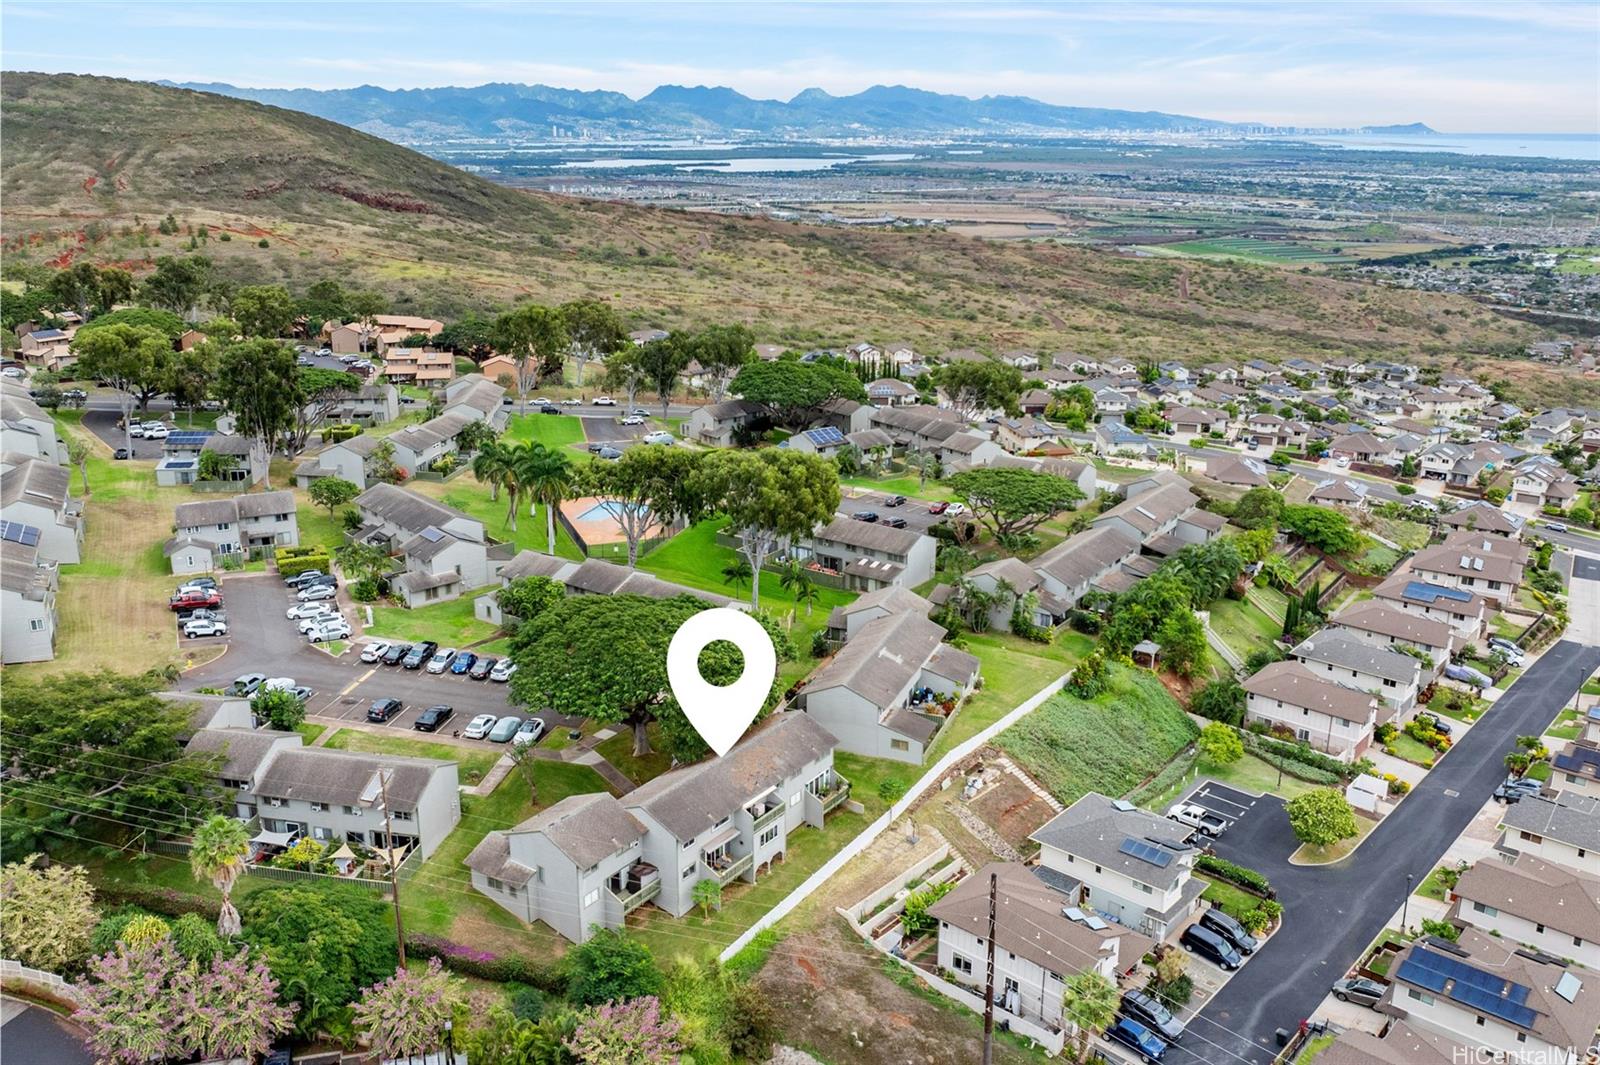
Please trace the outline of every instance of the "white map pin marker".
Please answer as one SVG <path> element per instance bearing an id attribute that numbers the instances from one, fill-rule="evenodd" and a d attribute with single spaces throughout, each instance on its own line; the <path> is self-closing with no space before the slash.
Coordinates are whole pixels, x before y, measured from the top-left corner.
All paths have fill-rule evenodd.
<path id="1" fill-rule="evenodd" d="M 718 756 L 725 754 L 738 741 L 760 709 L 771 688 L 776 671 L 776 653 L 770 637 L 754 618 L 732 608 L 715 608 L 692 615 L 674 634 L 667 653 L 667 673 L 674 695 L 691 724 Z M 699 655 L 705 646 L 721 639 L 737 645 L 743 657 L 744 668 L 738 680 L 724 687 L 706 682 L 699 671 Z"/>

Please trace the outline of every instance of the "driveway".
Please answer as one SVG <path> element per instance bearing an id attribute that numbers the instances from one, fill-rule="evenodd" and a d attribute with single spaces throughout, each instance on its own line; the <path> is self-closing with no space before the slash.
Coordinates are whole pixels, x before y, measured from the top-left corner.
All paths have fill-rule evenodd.
<path id="1" fill-rule="evenodd" d="M 892 494 L 874 490 L 849 489 L 849 494 L 843 497 L 839 509 L 841 513 L 850 514 L 870 511 L 879 514 L 881 519 L 900 518 L 906 521 L 908 530 L 925 532 L 931 527 L 949 519 L 943 514 L 935 515 L 928 512 L 929 501 L 908 497 L 906 503 L 893 507 L 888 506 L 887 501 L 892 498 Z"/>
<path id="2" fill-rule="evenodd" d="M 651 418 L 644 425 L 626 426 L 619 423 L 624 414 L 618 410 L 602 416 L 580 416 L 586 441 L 593 443 L 606 443 L 619 448 L 624 448 L 659 428 Z"/>
<path id="3" fill-rule="evenodd" d="M 1600 645 L 1600 558 L 1576 553 L 1572 557 L 1572 574 L 1569 583 L 1569 626 L 1564 635 L 1566 639 L 1592 646 Z"/>
<path id="4" fill-rule="evenodd" d="M 85 409 L 82 420 L 82 425 L 113 450 L 125 446 L 125 432 L 116 425 L 121 419 L 120 410 Z M 133 459 L 157 461 L 163 456 L 163 441 L 133 438 Z M 164 416 L 160 413 L 151 410 L 147 420 L 157 420 Z"/>
<path id="5" fill-rule="evenodd" d="M 7 1061 L 23 1065 L 90 1065 L 94 1059 L 83 1043 L 85 1032 L 79 1027 L 45 1008 L 7 996 L 0 999 L 0 1042 L 4 1045 Z"/>
<path id="6" fill-rule="evenodd" d="M 1194 1036 L 1168 1054 L 1167 1062 L 1210 1062 L 1222 1065 L 1270 1062 L 1276 1050 L 1275 1028 L 1293 1030 L 1302 1018 L 1311 1018 L 1334 980 L 1341 978 L 1399 909 L 1407 893 L 1407 873 L 1419 885 L 1478 812 L 1505 772 L 1502 759 L 1519 734 L 1538 734 L 1600 664 L 1600 648 L 1564 640 L 1547 652 L 1517 681 L 1349 858 L 1331 867 L 1301 867 L 1287 863 L 1296 843 L 1278 799 L 1263 799 L 1216 844 L 1219 854 L 1261 871 L 1272 883 L 1285 910 L 1285 925 L 1189 1024 Z"/>

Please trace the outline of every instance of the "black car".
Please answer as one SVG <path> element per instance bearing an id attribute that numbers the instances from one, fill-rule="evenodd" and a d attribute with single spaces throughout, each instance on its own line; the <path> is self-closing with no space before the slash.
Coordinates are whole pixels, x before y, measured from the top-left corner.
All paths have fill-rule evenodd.
<path id="1" fill-rule="evenodd" d="M 393 666 L 399 664 L 411 651 L 411 645 L 406 643 L 395 643 L 389 647 L 380 660 L 385 666 Z"/>
<path id="2" fill-rule="evenodd" d="M 907 527 L 907 520 L 899 517 L 890 517 L 882 520 L 881 524 L 891 528 L 902 529 Z"/>
<path id="3" fill-rule="evenodd" d="M 540 413 L 548 415 L 560 415 L 563 411 L 556 405 L 547 403 L 540 407 Z"/>
<path id="4" fill-rule="evenodd" d="M 1213 907 L 1202 914 L 1199 923 L 1206 928 L 1220 935 L 1226 940 L 1242 955 L 1252 955 L 1259 945 L 1255 937 L 1249 934 L 1238 921 L 1220 909 Z"/>
<path id="5" fill-rule="evenodd" d="M 402 661 L 403 668 L 410 670 L 418 670 L 429 661 L 438 649 L 438 643 L 431 641 L 413 646 Z"/>
<path id="6" fill-rule="evenodd" d="M 1450 723 L 1435 715 L 1428 713 L 1418 713 L 1415 719 L 1442 735 L 1449 737 L 1452 733 L 1452 727 Z"/>
<path id="7" fill-rule="evenodd" d="M 492 670 L 498 663 L 498 659 L 490 656 L 484 656 L 477 659 L 468 672 L 469 679 L 480 681 L 486 680 Z"/>
<path id="8" fill-rule="evenodd" d="M 902 495 L 895 495 L 885 500 L 883 506 L 890 508 L 898 507 L 905 505 L 907 501 L 906 497 Z"/>
<path id="9" fill-rule="evenodd" d="M 587 451 L 590 453 L 598 453 L 607 446 L 605 442 L 601 441 L 595 441 L 587 444 Z"/>
<path id="10" fill-rule="evenodd" d="M 875 523 L 880 520 L 880 516 L 874 511 L 862 511 L 851 514 L 852 521 L 853 520 L 869 523 Z"/>
<path id="11" fill-rule="evenodd" d="M 218 586 L 215 578 L 207 576 L 197 576 L 185 580 L 184 584 L 188 586 L 210 588 L 214 589 Z"/>
<path id="12" fill-rule="evenodd" d="M 384 698 L 374 700 L 366 715 L 368 721 L 380 723 L 385 723 L 398 714 L 403 710 L 403 705 L 400 700 L 392 698 Z"/>
<path id="13" fill-rule="evenodd" d="M 115 449 L 113 458 L 117 460 L 125 460 L 131 458 L 131 453 L 129 449 L 125 447 L 120 447 Z"/>
<path id="14" fill-rule="evenodd" d="M 421 713 L 413 725 L 413 730 L 428 732 L 433 732 L 453 717 L 453 708 L 447 705 L 437 705 L 428 708 Z"/>
<path id="15" fill-rule="evenodd" d="M 1229 971 L 1238 969 L 1242 965 L 1243 959 L 1233 945 L 1216 932 L 1197 923 L 1186 927 L 1180 938 L 1180 944 L 1186 952 L 1196 953 Z"/>
<path id="16" fill-rule="evenodd" d="M 1154 996 L 1142 990 L 1132 989 L 1122 995 L 1120 1010 L 1121 1014 L 1136 1020 L 1168 1043 L 1180 1042 L 1186 1027 Z"/>

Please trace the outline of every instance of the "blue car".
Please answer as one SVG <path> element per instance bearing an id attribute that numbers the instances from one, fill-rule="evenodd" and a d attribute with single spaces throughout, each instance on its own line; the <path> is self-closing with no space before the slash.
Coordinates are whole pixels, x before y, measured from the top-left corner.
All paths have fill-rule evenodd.
<path id="1" fill-rule="evenodd" d="M 450 666 L 450 673 L 457 675 L 466 675 L 477 660 L 477 656 L 470 652 L 463 651 L 458 654 Z"/>
<path id="2" fill-rule="evenodd" d="M 1105 1032 L 1105 1037 L 1110 1041 L 1121 1044 L 1132 1050 L 1145 1062 L 1160 1062 L 1167 1050 L 1167 1043 L 1142 1024 L 1124 1016 Z"/>

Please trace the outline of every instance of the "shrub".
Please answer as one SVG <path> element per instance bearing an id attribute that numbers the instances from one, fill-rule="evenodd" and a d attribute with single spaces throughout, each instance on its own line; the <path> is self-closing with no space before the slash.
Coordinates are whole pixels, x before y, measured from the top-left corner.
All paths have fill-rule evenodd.
<path id="1" fill-rule="evenodd" d="M 907 786 L 904 781 L 898 778 L 888 778 L 879 783 L 877 790 L 878 797 L 888 803 L 892 804 L 900 799 L 907 792 Z"/>
<path id="2" fill-rule="evenodd" d="M 1188 974 L 1184 974 L 1165 984 L 1152 978 L 1146 989 L 1170 1009 L 1175 1011 L 1189 1002 L 1193 993 L 1193 980 Z"/>
<path id="3" fill-rule="evenodd" d="M 350 593 L 353 599 L 358 602 L 373 602 L 378 598 L 379 592 L 377 579 L 369 576 L 359 579 L 350 586 Z"/>
<path id="4" fill-rule="evenodd" d="M 1457 926 L 1446 920 L 1423 919 L 1421 926 L 1423 934 L 1437 937 L 1453 942 L 1457 941 L 1461 932 Z"/>
<path id="5" fill-rule="evenodd" d="M 407 936 L 407 956 L 426 960 L 437 957 L 446 968 L 463 975 L 498 983 L 516 983 L 528 985 L 555 997 L 565 994 L 565 980 L 559 968 L 543 965 L 518 956 L 501 956 L 428 934 L 414 933 Z"/>
<path id="6" fill-rule="evenodd" d="M 195 913 L 215 921 L 220 911 L 220 902 L 174 889 L 122 881 L 114 881 L 97 885 L 95 892 L 98 902 L 105 906 L 133 906 L 154 913 L 181 918 L 184 914 Z"/>
<path id="7" fill-rule="evenodd" d="M 513 984 L 508 990 L 510 991 L 509 1000 L 511 1012 L 517 1019 L 536 1022 L 540 1019 L 544 1012 L 546 1004 L 546 996 L 544 992 L 532 986 Z"/>
<path id="8" fill-rule="evenodd" d="M 1195 867 L 1197 871 L 1207 873 L 1270 899 L 1276 897 L 1267 878 L 1254 870 L 1236 864 L 1216 856 L 1202 854 L 1196 857 Z"/>
<path id="9" fill-rule="evenodd" d="M 280 575 L 285 578 L 291 577 L 310 570 L 328 571 L 330 564 L 330 557 L 326 549 L 279 549 L 276 556 L 278 570 Z M 306 551 L 308 553 L 293 555 L 286 558 L 285 553 L 292 550 Z"/>
<path id="10" fill-rule="evenodd" d="M 1398 727 L 1392 722 L 1384 722 L 1375 729 L 1374 737 L 1380 745 L 1387 746 L 1398 734 Z"/>
<path id="11" fill-rule="evenodd" d="M 928 915 L 927 910 L 955 887 L 954 881 L 944 881 L 913 892 L 907 896 L 902 913 L 902 922 L 907 938 L 915 938 L 933 933 L 937 926 L 937 920 Z"/>

